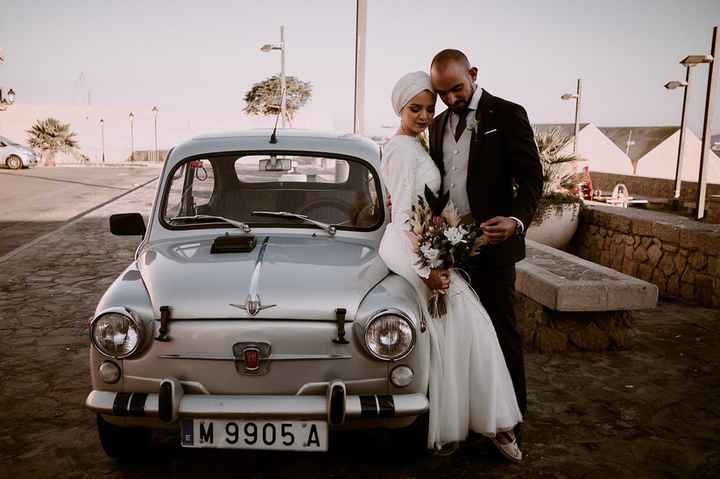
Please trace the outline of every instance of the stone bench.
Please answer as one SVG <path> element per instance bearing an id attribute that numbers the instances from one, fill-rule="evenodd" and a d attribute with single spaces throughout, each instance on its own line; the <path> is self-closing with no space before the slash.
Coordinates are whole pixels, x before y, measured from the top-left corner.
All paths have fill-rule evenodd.
<path id="1" fill-rule="evenodd" d="M 627 334 L 632 330 L 631 311 L 657 307 L 658 289 L 655 285 L 536 242 L 527 239 L 526 259 L 517 264 L 516 295 L 516 307 L 524 338 L 526 349 L 544 352 L 557 352 L 575 348 L 596 351 L 624 347 Z"/>

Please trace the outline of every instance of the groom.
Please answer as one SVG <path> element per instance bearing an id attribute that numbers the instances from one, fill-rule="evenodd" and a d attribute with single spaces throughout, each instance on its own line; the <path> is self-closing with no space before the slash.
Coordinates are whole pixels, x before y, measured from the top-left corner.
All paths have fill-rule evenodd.
<path id="1" fill-rule="evenodd" d="M 493 323 L 510 373 L 521 412 L 526 414 L 526 388 L 522 342 L 513 307 L 515 264 L 526 256 L 524 234 L 530 225 L 542 191 L 543 176 L 533 132 L 524 109 L 518 105 L 494 96 L 476 85 L 477 68 L 471 66 L 467 58 L 461 51 L 448 49 L 440 52 L 433 58 L 431 66 L 432 86 L 448 109 L 434 119 L 430 127 L 430 153 L 442 174 L 444 192 L 449 192 L 451 199 L 461 215 L 471 214 L 482 230 L 488 243 L 467 264 L 472 286 L 478 294 Z"/>

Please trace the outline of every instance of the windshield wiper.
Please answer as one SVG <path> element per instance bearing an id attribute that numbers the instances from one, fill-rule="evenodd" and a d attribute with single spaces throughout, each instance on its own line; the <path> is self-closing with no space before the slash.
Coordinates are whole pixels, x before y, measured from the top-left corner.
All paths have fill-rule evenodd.
<path id="1" fill-rule="evenodd" d="M 304 222 L 315 226 L 326 231 L 329 235 L 334 236 L 337 230 L 336 225 L 327 224 L 310 218 L 308 216 L 296 213 L 277 211 L 253 211 L 251 215 L 258 216 L 267 216 L 299 219 Z"/>
<path id="2" fill-rule="evenodd" d="M 220 216 L 197 214 L 199 215 L 185 216 L 177 216 L 169 219 L 169 221 L 182 220 L 218 220 L 223 221 L 232 225 L 240 229 L 245 233 L 249 233 L 251 230 L 250 226 L 242 222 Z"/>

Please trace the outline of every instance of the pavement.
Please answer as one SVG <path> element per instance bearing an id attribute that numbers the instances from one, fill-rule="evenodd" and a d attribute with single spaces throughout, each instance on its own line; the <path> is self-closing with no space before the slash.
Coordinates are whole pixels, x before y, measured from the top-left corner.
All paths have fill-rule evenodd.
<path id="1" fill-rule="evenodd" d="M 108 215 L 121 212 L 149 212 L 156 186 L 153 182 L 97 209 L 92 208 L 144 181 L 129 176 L 123 191 L 102 187 L 95 205 L 85 204 L 76 209 L 91 212 L 68 223 L 75 210 L 60 215 L 61 230 L 37 235 L 31 213 L 16 218 L 18 237 L 36 238 L 32 247 L 0 257 L 0 478 L 87 477 L 318 477 L 397 478 L 426 477 L 583 478 L 720 477 L 720 367 L 720 311 L 662 301 L 657 309 L 635 313 L 636 332 L 625 350 L 599 353 L 574 352 L 552 355 L 530 354 L 526 357 L 529 411 L 524 429 L 524 462 L 516 466 L 499 458 L 484 438 L 473 437 L 451 456 L 406 457 L 400 454 L 384 433 L 372 432 L 332 434 L 329 453 L 283 453 L 184 449 L 179 446 L 179 434 L 158 433 L 151 458 L 130 466 L 109 460 L 101 449 L 95 427 L 95 417 L 82 406 L 90 387 L 87 363 L 89 345 L 86 324 L 103 292 L 131 260 L 138 239 L 112 236 L 108 230 Z M 82 182 L 115 187 L 114 181 L 104 179 L 107 172 Z M 64 194 L 74 195 L 74 187 L 55 196 L 55 204 L 65 204 Z M 41 176 L 69 179 L 54 171 Z M 0 235 L 0 245 L 8 249 L 5 238 Z M 40 168 L 22 174 L 40 174 Z"/>

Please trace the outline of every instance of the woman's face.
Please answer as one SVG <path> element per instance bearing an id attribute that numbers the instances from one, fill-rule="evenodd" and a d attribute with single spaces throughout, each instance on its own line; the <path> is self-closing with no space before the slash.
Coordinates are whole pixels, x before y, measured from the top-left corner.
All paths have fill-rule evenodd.
<path id="1" fill-rule="evenodd" d="M 430 124 L 434 115 L 436 100 L 436 95 L 428 90 L 425 90 L 413 97 L 401 111 L 401 131 L 406 134 L 417 135 L 423 132 Z"/>

